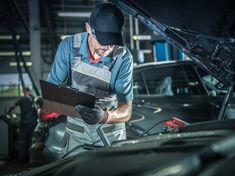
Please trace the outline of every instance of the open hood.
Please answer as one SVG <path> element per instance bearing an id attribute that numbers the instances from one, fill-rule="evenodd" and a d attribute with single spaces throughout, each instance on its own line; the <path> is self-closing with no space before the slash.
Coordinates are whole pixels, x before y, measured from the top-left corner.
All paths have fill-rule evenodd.
<path id="1" fill-rule="evenodd" d="M 170 0 L 123 0 L 119 1 L 115 0 L 109 0 L 120 8 L 138 19 L 147 26 L 159 34 L 169 42 L 180 49 L 201 67 L 216 78 L 219 82 L 216 87 L 219 89 L 226 89 L 231 86 L 233 82 L 235 55 L 235 1 L 231 0 L 199 0 L 195 1 L 187 0 L 178 0 L 174 1 Z"/>

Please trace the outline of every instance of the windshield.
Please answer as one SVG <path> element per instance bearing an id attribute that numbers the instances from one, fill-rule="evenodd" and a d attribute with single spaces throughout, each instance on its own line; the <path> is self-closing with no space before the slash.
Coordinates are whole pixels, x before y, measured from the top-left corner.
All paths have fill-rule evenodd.
<path id="1" fill-rule="evenodd" d="M 165 96 L 188 95 L 206 95 L 207 93 L 196 73 L 192 65 L 173 65 L 175 66 L 170 65 L 172 66 L 156 67 L 151 67 L 146 69 L 142 71 L 134 71 L 134 92 L 136 95 L 141 94 L 156 95 Z"/>

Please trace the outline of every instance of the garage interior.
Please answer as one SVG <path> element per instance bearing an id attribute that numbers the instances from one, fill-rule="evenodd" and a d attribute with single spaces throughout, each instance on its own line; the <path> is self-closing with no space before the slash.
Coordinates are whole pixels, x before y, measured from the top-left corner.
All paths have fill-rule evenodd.
<path id="1" fill-rule="evenodd" d="M 10 115 L 7 110 L 23 95 L 23 87 L 29 87 L 34 97 L 41 96 L 40 80 L 46 80 L 51 68 L 56 52 L 57 48 L 62 40 L 68 36 L 85 31 L 85 24 L 89 19 L 90 13 L 94 6 L 102 2 L 108 1 L 96 0 L 23 0 L 19 1 L 13 0 L 1 0 L 0 5 L 0 68 L 0 139 L 1 143 L 0 148 L 0 167 L 3 173 L 7 175 L 13 172 L 19 172 L 23 171 L 27 168 L 36 167 L 29 162 L 24 164 L 15 162 L 17 155 L 17 136 L 19 128 L 20 109 L 16 108 Z M 141 113 L 134 109 L 132 113 L 133 117 L 131 123 L 127 123 L 128 127 L 139 131 L 138 136 L 143 133 L 150 134 L 158 133 L 163 130 L 163 126 L 151 133 L 151 126 L 158 122 L 146 120 L 147 131 L 141 127 L 140 122 L 145 113 L 148 114 L 149 109 L 156 114 L 164 108 L 175 106 L 170 103 L 174 96 L 185 95 L 187 98 L 179 98 L 173 103 L 178 103 L 185 108 L 189 107 L 200 99 L 203 103 L 199 104 L 199 109 L 187 109 L 184 113 L 185 116 L 191 116 L 191 120 L 183 117 L 181 110 L 168 111 L 169 118 L 174 117 L 181 118 L 186 121 L 192 123 L 199 121 L 204 121 L 221 119 L 225 116 L 231 120 L 235 117 L 235 103 L 233 90 L 234 86 L 228 90 L 219 90 L 209 87 L 218 82 L 216 79 L 209 77 L 204 70 L 191 63 L 191 59 L 178 47 L 169 43 L 166 39 L 156 32 L 151 30 L 137 19 L 122 9 L 124 15 L 123 40 L 133 56 L 134 66 L 136 68 L 133 87 L 134 91 L 134 99 L 137 104 L 141 104 L 141 101 L 148 101 Z M 188 87 L 178 86 L 172 87 L 172 90 L 162 90 L 164 85 L 171 84 L 172 79 L 167 75 L 171 73 L 179 81 L 179 85 L 184 84 L 180 77 L 187 77 L 186 83 Z M 144 83 L 139 79 L 144 72 L 148 88 L 144 90 Z M 196 116 L 199 110 L 207 115 L 208 118 L 197 118 Z M 150 68 L 156 64 L 161 66 L 153 73 Z M 175 63 L 187 61 L 174 70 L 173 67 Z M 141 94 L 152 95 L 149 99 L 143 100 Z M 154 108 L 159 103 L 163 103 L 162 108 Z M 187 96 L 196 95 L 195 100 Z M 155 89 L 156 83 L 162 85 Z M 207 113 L 213 108 L 213 114 Z M 142 65 L 147 65 L 147 67 L 142 69 Z M 154 102 L 155 97 L 160 102 Z M 185 71 L 190 77 L 185 76 Z M 146 72 L 147 68 L 149 68 L 150 72 Z M 194 79 L 194 73 L 198 78 Z M 167 68 L 168 63 L 172 64 Z M 200 85 L 199 80 L 204 84 Z M 229 128 L 234 130 L 234 126 Z M 228 104 L 227 99 L 231 100 Z M 135 105 L 137 108 L 142 106 Z M 216 97 L 216 101 L 215 99 L 209 97 Z M 154 85 L 154 89 L 150 88 Z M 227 95 L 227 91 L 231 92 Z M 160 97 L 163 95 L 168 97 Z"/>

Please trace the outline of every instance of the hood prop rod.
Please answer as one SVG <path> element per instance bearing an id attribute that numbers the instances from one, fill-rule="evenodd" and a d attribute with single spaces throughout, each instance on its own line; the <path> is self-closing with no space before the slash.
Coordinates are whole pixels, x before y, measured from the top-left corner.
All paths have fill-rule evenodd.
<path id="1" fill-rule="evenodd" d="M 228 104 L 233 94 L 233 85 L 232 83 L 230 87 L 229 87 L 227 92 L 225 96 L 222 104 L 221 107 L 220 111 L 218 115 L 218 120 L 224 120 L 226 116 L 225 117 L 226 113 Z"/>

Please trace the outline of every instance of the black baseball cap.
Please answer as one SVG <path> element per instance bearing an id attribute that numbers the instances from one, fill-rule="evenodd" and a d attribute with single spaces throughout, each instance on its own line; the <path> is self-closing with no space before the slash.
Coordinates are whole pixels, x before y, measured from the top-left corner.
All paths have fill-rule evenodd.
<path id="1" fill-rule="evenodd" d="M 94 7 L 91 13 L 89 21 L 91 27 L 95 30 L 95 34 L 98 42 L 102 45 L 116 45 L 123 46 L 122 29 L 124 22 L 124 17 L 122 13 L 117 7 L 110 3 L 100 3 Z"/>

